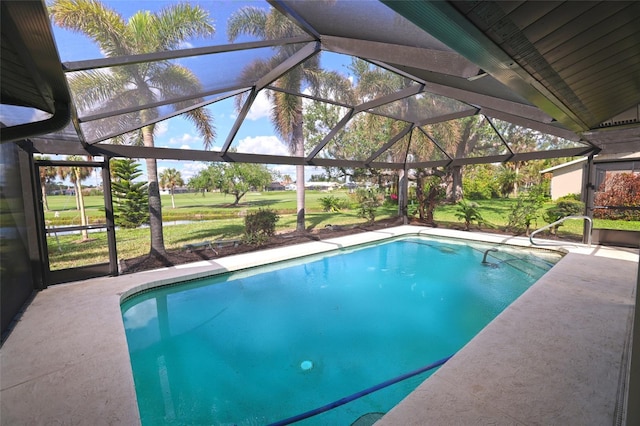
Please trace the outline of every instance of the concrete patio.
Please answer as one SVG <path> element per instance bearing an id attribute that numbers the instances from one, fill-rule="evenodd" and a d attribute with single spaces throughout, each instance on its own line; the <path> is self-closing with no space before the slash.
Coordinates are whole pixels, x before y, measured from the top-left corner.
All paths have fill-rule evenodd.
<path id="1" fill-rule="evenodd" d="M 445 365 L 376 424 L 382 425 L 469 424 L 518 425 L 613 425 L 623 414 L 629 350 L 638 266 L 638 250 L 572 245 L 561 247 L 569 254 L 483 330 Z M 51 287 L 35 295 L 0 350 L 0 423 L 6 425 L 64 424 L 140 424 L 120 307 L 121 297 L 145 288 L 307 255 L 405 234 L 418 234 L 473 239 L 495 243 L 528 246 L 529 240 L 522 238 L 407 226 L 403 226 L 369 233 L 246 254 L 118 277 L 107 277 Z"/>

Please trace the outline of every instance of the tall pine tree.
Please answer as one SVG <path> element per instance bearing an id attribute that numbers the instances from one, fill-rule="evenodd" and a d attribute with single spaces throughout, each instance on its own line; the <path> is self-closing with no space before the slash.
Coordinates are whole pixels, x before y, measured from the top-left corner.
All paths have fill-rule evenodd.
<path id="1" fill-rule="evenodd" d="M 114 208 L 115 224 L 123 228 L 136 228 L 149 222 L 148 191 L 148 183 L 143 181 L 135 182 L 134 180 L 142 175 L 142 174 L 136 161 L 132 159 L 116 159 L 111 161 L 112 185 L 112 189 Z"/>

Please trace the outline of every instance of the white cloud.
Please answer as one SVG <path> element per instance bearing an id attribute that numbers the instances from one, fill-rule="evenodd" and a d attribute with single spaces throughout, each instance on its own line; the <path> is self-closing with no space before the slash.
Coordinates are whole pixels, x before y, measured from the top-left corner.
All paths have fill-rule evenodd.
<path id="1" fill-rule="evenodd" d="M 271 106 L 270 102 L 267 97 L 265 92 L 261 90 L 258 94 L 252 105 L 246 118 L 253 121 L 270 116 Z"/>
<path id="2" fill-rule="evenodd" d="M 181 175 L 183 179 L 186 183 L 199 172 L 207 168 L 207 163 L 201 162 L 185 162 L 181 169 Z"/>
<path id="3" fill-rule="evenodd" d="M 156 123 L 155 128 L 155 136 L 159 136 L 163 135 L 167 133 L 169 129 L 169 124 L 167 120 Z"/>
<path id="4" fill-rule="evenodd" d="M 187 150 L 192 149 L 191 146 L 184 144 L 185 145 L 181 145 L 180 148 L 181 149 Z"/>
<path id="5" fill-rule="evenodd" d="M 245 153 L 286 156 L 290 155 L 289 152 L 288 147 L 275 136 L 258 136 L 256 137 L 247 137 L 239 141 L 237 146 L 238 152 Z"/>
<path id="6" fill-rule="evenodd" d="M 157 308 L 155 299 L 150 299 L 137 304 L 127 310 L 123 315 L 124 322 L 128 329 L 144 328 L 150 322 L 157 318 Z"/>
<path id="7" fill-rule="evenodd" d="M 200 138 L 187 133 L 185 133 L 181 136 L 177 137 L 171 137 L 169 140 L 169 145 L 180 145 L 183 147 L 186 145 L 190 145 L 191 143 L 198 142 L 198 144 L 201 140 Z"/>

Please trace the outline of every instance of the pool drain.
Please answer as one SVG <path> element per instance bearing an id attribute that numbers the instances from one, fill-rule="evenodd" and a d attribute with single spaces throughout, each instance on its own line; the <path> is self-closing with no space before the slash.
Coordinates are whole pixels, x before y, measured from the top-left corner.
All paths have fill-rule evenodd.
<path id="1" fill-rule="evenodd" d="M 308 360 L 304 360 L 300 365 L 300 367 L 303 371 L 307 371 L 313 368 L 313 364 L 312 361 Z"/>

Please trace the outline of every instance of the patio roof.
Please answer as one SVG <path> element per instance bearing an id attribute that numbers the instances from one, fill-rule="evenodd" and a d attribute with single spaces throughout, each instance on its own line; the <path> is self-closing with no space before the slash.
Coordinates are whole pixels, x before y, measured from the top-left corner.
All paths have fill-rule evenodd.
<path id="1" fill-rule="evenodd" d="M 275 0 L 267 2 L 250 1 L 241 5 L 262 8 L 290 20 L 298 29 L 283 38 L 244 37 L 230 44 L 221 34 L 214 38 L 201 39 L 182 49 L 106 57 L 82 47 L 83 36 L 58 37 L 43 1 L 2 1 L 2 28 L 2 142 L 27 139 L 36 152 L 205 161 L 230 161 L 327 166 L 392 168 L 441 166 L 633 151 L 640 151 L 640 56 L 638 52 L 640 4 L 634 1 L 550 2 L 478 2 L 312 1 Z M 315 142 L 308 142 L 304 155 L 282 154 L 245 150 L 238 144 L 238 135 L 261 95 L 285 92 L 300 98 L 305 109 L 322 108 L 335 114 L 331 126 L 317 129 Z M 175 63 L 190 69 L 198 77 L 197 89 L 182 93 L 158 93 L 146 103 L 137 98 L 98 103 L 86 102 L 69 82 L 86 71 L 115 73 L 130 67 Z M 191 150 L 112 144 L 113 137 L 123 137 L 146 125 L 166 121 L 196 108 L 210 108 L 224 104 L 237 118 L 228 131 L 220 132 L 212 150 Z M 349 97 L 323 86 L 313 91 L 308 84 L 293 88 L 279 83 L 314 61 L 320 65 L 317 71 L 340 76 L 354 88 L 359 83 L 353 69 L 358 60 L 364 60 L 369 72 L 396 82 L 393 90 L 361 92 Z M 481 140 L 467 149 L 443 137 L 450 122 L 473 119 Z M 227 21 L 238 2 L 198 1 L 220 25 Z M 386 137 L 357 144 L 358 128 L 366 119 L 387 127 Z M 523 145 L 511 137 L 514 129 L 529 129 L 531 143 Z M 124 3 L 103 2 L 113 8 Z M 154 112 L 141 119 L 140 111 Z"/>

